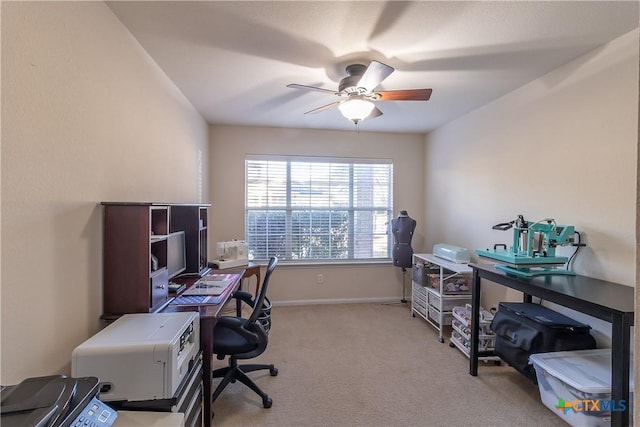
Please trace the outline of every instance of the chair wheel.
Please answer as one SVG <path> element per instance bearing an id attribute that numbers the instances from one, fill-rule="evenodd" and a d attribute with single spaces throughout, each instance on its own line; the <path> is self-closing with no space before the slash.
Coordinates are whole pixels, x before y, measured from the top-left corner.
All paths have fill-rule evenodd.
<path id="1" fill-rule="evenodd" d="M 266 408 L 271 408 L 273 403 L 271 398 L 267 396 L 268 397 L 263 398 L 263 407 Z"/>
<path id="2" fill-rule="evenodd" d="M 271 376 L 277 376 L 278 372 L 278 369 L 275 367 L 271 367 L 269 371 Z"/>

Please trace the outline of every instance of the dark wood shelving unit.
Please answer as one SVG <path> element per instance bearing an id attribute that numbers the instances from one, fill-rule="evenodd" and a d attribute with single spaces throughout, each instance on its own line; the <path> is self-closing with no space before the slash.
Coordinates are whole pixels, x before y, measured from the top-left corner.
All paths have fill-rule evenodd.
<path id="1" fill-rule="evenodd" d="M 173 205 L 170 211 L 170 221 L 171 231 L 184 231 L 185 235 L 187 266 L 186 273 L 202 275 L 206 274 L 209 268 L 207 265 L 207 234 L 208 212 L 208 206 L 198 205 Z"/>
<path id="2" fill-rule="evenodd" d="M 103 234 L 103 318 L 114 318 L 123 314 L 153 312 L 160 310 L 170 301 L 168 285 L 167 256 L 167 238 L 169 234 L 179 231 L 185 231 L 186 274 L 203 275 L 208 271 L 207 262 L 207 238 L 208 204 L 178 204 L 147 202 L 134 203 L 130 202 L 102 202 L 104 215 Z"/>

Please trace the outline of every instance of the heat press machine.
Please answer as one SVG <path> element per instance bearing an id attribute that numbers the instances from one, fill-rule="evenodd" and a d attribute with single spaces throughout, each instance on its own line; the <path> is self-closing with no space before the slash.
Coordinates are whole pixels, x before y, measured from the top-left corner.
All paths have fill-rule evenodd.
<path id="1" fill-rule="evenodd" d="M 477 249 L 476 252 L 480 257 L 492 260 L 497 262 L 496 268 L 521 276 L 528 277 L 539 275 L 561 274 L 566 275 L 575 275 L 575 273 L 563 267 L 570 259 L 564 256 L 556 256 L 556 247 L 561 246 L 584 246 L 574 243 L 576 232 L 573 226 L 557 225 L 554 219 L 549 218 L 536 222 L 526 221 L 522 215 L 518 215 L 514 221 L 494 225 L 492 229 L 504 231 L 513 228 L 513 235 L 512 246 L 508 249 L 506 244 L 496 244 L 493 249 Z"/>
<path id="2" fill-rule="evenodd" d="M 248 265 L 248 247 L 246 241 L 236 240 L 230 241 L 218 242 L 216 246 L 218 259 L 210 262 L 215 265 L 220 269 L 223 269 Z"/>

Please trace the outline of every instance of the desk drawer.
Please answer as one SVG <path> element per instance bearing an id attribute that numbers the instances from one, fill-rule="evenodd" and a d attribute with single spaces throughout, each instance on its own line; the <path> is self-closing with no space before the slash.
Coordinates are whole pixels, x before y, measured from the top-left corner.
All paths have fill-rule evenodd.
<path id="1" fill-rule="evenodd" d="M 459 306 L 463 306 L 466 304 L 471 302 L 471 296 L 465 297 L 464 295 L 461 299 L 459 296 L 453 298 L 450 296 L 445 295 L 444 297 L 432 291 L 428 291 L 428 301 L 429 305 L 443 311 L 448 312 L 452 311 L 454 307 Z"/>
<path id="2" fill-rule="evenodd" d="M 150 278 L 150 290 L 149 294 L 151 299 L 150 303 L 151 311 L 153 311 L 159 307 L 168 300 L 168 295 L 169 291 L 168 286 L 168 272 L 167 268 L 163 268 L 155 272 L 154 272 Z"/>
<path id="3" fill-rule="evenodd" d="M 418 313 L 423 317 L 426 318 L 428 312 L 426 299 L 422 299 L 422 297 L 414 293 L 413 295 L 412 302 L 412 309 Z"/>
<path id="4" fill-rule="evenodd" d="M 412 289 L 414 294 L 417 294 L 422 295 L 425 300 L 426 300 L 427 290 L 427 288 L 418 284 L 419 283 L 413 282 L 412 283 Z"/>
<path id="5" fill-rule="evenodd" d="M 426 307 L 427 305 L 427 296 L 424 294 L 420 292 L 413 290 L 415 291 L 411 294 L 415 302 L 420 304 L 421 306 Z"/>
<path id="6" fill-rule="evenodd" d="M 440 327 L 444 325 L 451 325 L 452 321 L 452 313 L 447 313 L 441 312 L 437 309 L 429 305 L 428 310 L 428 318 L 440 326 Z"/>

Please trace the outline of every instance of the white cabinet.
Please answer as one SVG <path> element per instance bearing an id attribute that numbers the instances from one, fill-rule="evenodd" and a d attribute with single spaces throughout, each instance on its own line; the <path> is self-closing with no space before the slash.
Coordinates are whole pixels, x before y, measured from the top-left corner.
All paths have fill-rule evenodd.
<path id="1" fill-rule="evenodd" d="M 452 324 L 453 315 L 452 311 L 454 307 L 470 304 L 471 300 L 471 279 L 472 269 L 466 264 L 453 263 L 430 254 L 413 254 L 411 312 L 414 318 L 416 314 L 423 318 L 439 332 L 439 342 L 444 343 L 443 326 Z"/>

